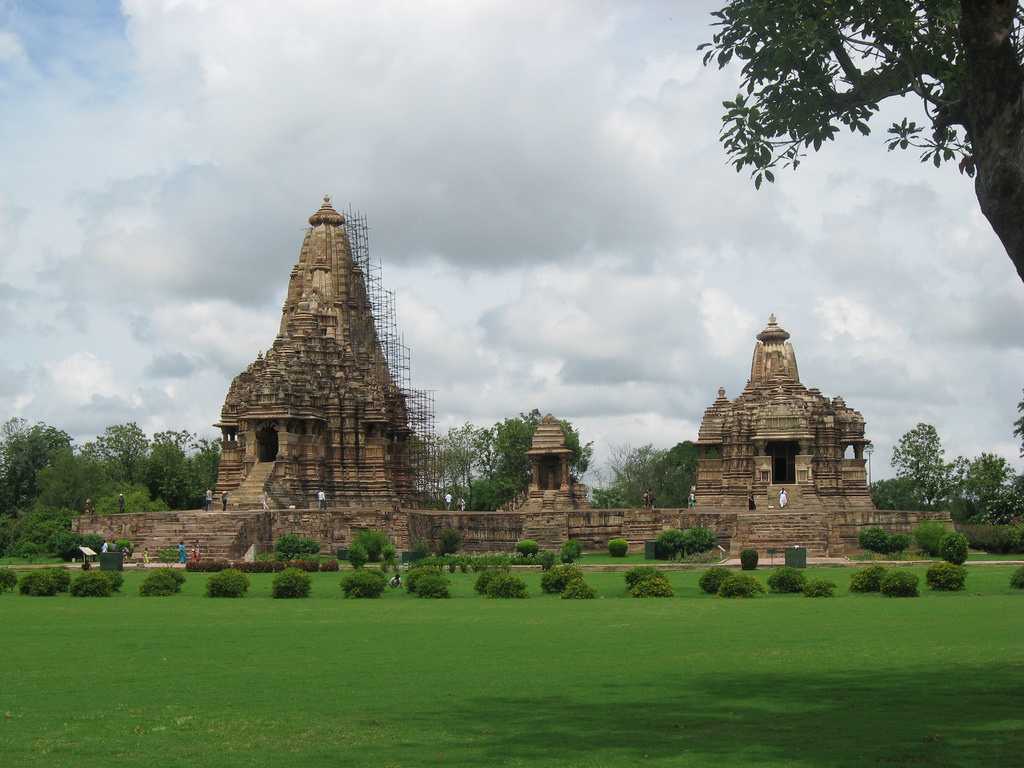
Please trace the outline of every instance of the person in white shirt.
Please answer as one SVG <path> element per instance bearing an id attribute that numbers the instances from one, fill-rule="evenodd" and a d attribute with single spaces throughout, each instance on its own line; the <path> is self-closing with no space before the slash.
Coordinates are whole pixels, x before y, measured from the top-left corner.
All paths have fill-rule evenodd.
<path id="1" fill-rule="evenodd" d="M 779 504 L 780 508 L 785 508 L 788 503 L 788 492 L 784 488 L 779 491 Z"/>
<path id="2" fill-rule="evenodd" d="M 326 495 L 324 491 L 320 489 L 317 494 L 318 504 L 320 510 L 322 511 L 326 509 Z"/>
<path id="3" fill-rule="evenodd" d="M 450 493 L 446 493 L 444 498 L 446 507 L 450 511 L 453 498 Z"/>

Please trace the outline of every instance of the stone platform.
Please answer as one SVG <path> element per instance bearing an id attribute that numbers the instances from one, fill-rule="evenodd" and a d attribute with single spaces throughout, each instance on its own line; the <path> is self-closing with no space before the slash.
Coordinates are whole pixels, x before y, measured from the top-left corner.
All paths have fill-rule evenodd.
<path id="1" fill-rule="evenodd" d="M 289 532 L 318 540 L 324 553 L 348 546 L 360 530 L 373 529 L 386 531 L 399 549 L 408 549 L 416 540 L 435 545 L 443 528 L 454 528 L 462 534 L 464 552 L 511 551 L 519 539 L 535 539 L 542 548 L 556 549 L 569 538 L 580 540 L 586 550 L 603 550 L 611 538 L 625 538 L 634 552 L 643 551 L 643 542 L 654 539 L 664 529 L 704 526 L 715 531 L 719 545 L 734 555 L 744 548 L 755 548 L 765 558 L 768 550 L 801 544 L 812 557 L 836 557 L 858 553 L 857 537 L 863 527 L 880 526 L 892 532 L 908 532 L 922 520 L 936 520 L 953 527 L 947 513 L 858 510 L 750 512 L 717 508 L 625 509 L 557 511 L 463 512 L 366 507 L 338 509 L 242 510 L 222 512 L 189 511 L 77 517 L 72 524 L 76 531 L 132 540 L 137 552 L 148 548 L 151 554 L 182 541 L 191 549 L 198 540 L 203 557 L 240 559 L 252 545 L 259 551 L 270 549 L 277 538 Z"/>

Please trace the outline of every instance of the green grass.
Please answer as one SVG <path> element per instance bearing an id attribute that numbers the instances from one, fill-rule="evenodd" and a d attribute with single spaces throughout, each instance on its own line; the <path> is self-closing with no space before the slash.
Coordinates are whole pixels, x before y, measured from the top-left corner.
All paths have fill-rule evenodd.
<path id="1" fill-rule="evenodd" d="M 53 556 L 38 556 L 27 559 L 19 557 L 0 557 L 0 567 L 14 567 L 38 564 L 61 564 L 64 562 L 61 558 Z"/>
<path id="2" fill-rule="evenodd" d="M 204 598 L 205 574 L 190 574 L 182 594 L 168 598 L 138 598 L 139 573 L 126 572 L 125 594 L 108 599 L 0 597 L 0 764 L 22 766 L 394 766 L 965 766 L 1017 764 L 1024 747 L 1024 717 L 1019 706 L 1024 674 L 1024 594 L 1008 589 L 1010 567 L 971 568 L 966 594 L 923 593 L 918 600 L 847 594 L 851 569 L 809 569 L 807 573 L 837 582 L 839 598 L 818 600 L 774 595 L 744 602 L 704 596 L 697 587 L 699 571 L 670 572 L 675 599 L 637 600 L 626 597 L 621 574 L 593 572 L 586 577 L 604 599 L 568 602 L 539 593 L 539 573 L 525 574 L 532 597 L 522 601 L 491 601 L 474 596 L 471 575 L 453 574 L 453 600 L 428 602 L 390 590 L 382 600 L 343 600 L 337 574 L 316 574 L 310 600 L 270 600 L 270 575 L 253 575 L 250 596 L 237 601 Z"/>

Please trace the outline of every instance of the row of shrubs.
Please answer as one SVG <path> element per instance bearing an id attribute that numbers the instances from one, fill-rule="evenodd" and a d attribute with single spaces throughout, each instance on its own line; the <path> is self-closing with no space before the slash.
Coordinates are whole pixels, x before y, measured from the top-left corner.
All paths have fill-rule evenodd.
<path id="1" fill-rule="evenodd" d="M 1024 553 L 1024 523 L 1009 525 L 958 525 L 958 530 L 967 537 L 970 547 L 979 550 L 995 554 Z"/>
<path id="2" fill-rule="evenodd" d="M 970 542 L 964 534 L 948 530 L 943 524 L 936 521 L 924 521 L 914 528 L 913 535 L 886 532 L 883 528 L 875 526 L 865 528 L 860 531 L 858 537 L 859 544 L 864 550 L 881 554 L 899 554 L 909 549 L 912 542 L 916 542 L 919 549 L 926 554 L 933 557 L 941 557 L 948 562 L 959 565 L 966 561 Z"/>
<path id="3" fill-rule="evenodd" d="M 257 573 L 280 572 L 289 568 L 307 572 L 337 572 L 340 568 L 338 560 L 332 559 L 320 561 L 316 560 L 273 561 L 231 561 L 219 559 L 205 559 L 207 560 L 189 561 L 186 565 L 186 570 L 193 572 L 205 572 L 210 573 L 232 569 L 247 573 Z"/>

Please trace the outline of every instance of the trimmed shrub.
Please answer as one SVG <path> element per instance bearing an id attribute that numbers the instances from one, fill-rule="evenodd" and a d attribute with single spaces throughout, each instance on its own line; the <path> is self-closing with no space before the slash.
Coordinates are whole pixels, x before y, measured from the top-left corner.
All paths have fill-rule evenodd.
<path id="1" fill-rule="evenodd" d="M 569 582 L 576 579 L 581 579 L 583 575 L 579 568 L 573 565 L 564 564 L 562 565 L 557 565 L 542 574 L 541 581 L 541 588 L 545 593 L 554 594 L 561 593 Z"/>
<path id="2" fill-rule="evenodd" d="M 1014 553 L 1024 553 L 1024 524 L 1006 525 L 962 524 L 957 526 L 958 532 L 962 533 L 967 536 L 971 548 L 997 554 Z M 935 555 L 939 554 L 936 549 Z"/>
<path id="3" fill-rule="evenodd" d="M 718 594 L 722 598 L 750 598 L 765 594 L 765 587 L 759 580 L 749 574 L 732 572 L 721 583 Z"/>
<path id="4" fill-rule="evenodd" d="M 1011 588 L 1020 589 L 1024 589 L 1024 566 L 1021 566 L 1014 571 L 1010 579 L 1010 584 Z"/>
<path id="5" fill-rule="evenodd" d="M 340 570 L 340 566 L 337 559 L 327 559 L 319 563 L 319 570 L 322 572 L 336 572 Z"/>
<path id="6" fill-rule="evenodd" d="M 967 574 L 967 570 L 964 566 L 946 562 L 939 562 L 930 566 L 926 573 L 926 582 L 930 589 L 937 591 L 960 591 L 964 589 Z"/>
<path id="7" fill-rule="evenodd" d="M 889 552 L 889 535 L 883 528 L 876 526 L 871 526 L 861 530 L 858 535 L 858 542 L 860 547 L 865 550 L 877 553 L 884 553 Z"/>
<path id="8" fill-rule="evenodd" d="M 186 570 L 192 572 L 219 572 L 231 568 L 231 564 L 227 560 L 215 559 L 207 559 L 203 560 L 189 560 L 186 565 Z"/>
<path id="9" fill-rule="evenodd" d="M 318 555 L 320 551 L 320 545 L 316 540 L 292 534 L 285 534 L 279 538 L 275 544 L 275 550 L 278 560 L 288 561 L 301 559 L 305 555 Z"/>
<path id="10" fill-rule="evenodd" d="M 687 529 L 683 532 L 683 550 L 686 555 L 696 554 L 709 551 L 715 546 L 717 539 L 715 532 L 708 528 L 699 526 Z"/>
<path id="11" fill-rule="evenodd" d="M 385 547 L 391 543 L 386 533 L 376 530 L 365 530 L 360 532 L 356 535 L 353 543 L 361 545 L 365 549 L 368 558 L 370 562 L 379 562 L 383 559 Z"/>
<path id="12" fill-rule="evenodd" d="M 17 576 L 13 569 L 5 568 L 0 568 L 0 594 L 9 591 L 13 591 L 17 584 Z"/>
<path id="13" fill-rule="evenodd" d="M 18 584 L 18 590 L 20 594 L 28 596 L 55 596 L 60 590 L 60 585 L 54 577 L 51 569 L 32 570 L 22 576 Z"/>
<path id="14" fill-rule="evenodd" d="M 296 568 L 288 568 L 273 577 L 272 586 L 272 597 L 278 599 L 304 598 L 308 597 L 311 589 L 311 578 L 307 572 Z"/>
<path id="15" fill-rule="evenodd" d="M 216 573 L 208 578 L 206 586 L 206 593 L 208 597 L 229 598 L 239 598 L 244 597 L 250 585 L 250 581 L 247 575 L 236 569 L 231 568 Z"/>
<path id="16" fill-rule="evenodd" d="M 441 532 L 439 538 L 439 554 L 452 554 L 457 553 L 462 543 L 462 536 L 458 531 L 449 527 L 445 527 Z"/>
<path id="17" fill-rule="evenodd" d="M 449 580 L 440 572 L 435 571 L 425 573 L 419 578 L 416 585 L 415 594 L 421 598 L 449 598 Z"/>
<path id="18" fill-rule="evenodd" d="M 570 539 L 562 544 L 560 555 L 562 563 L 572 563 L 579 559 L 582 555 L 582 544 L 578 541 L 574 539 Z"/>
<path id="19" fill-rule="evenodd" d="M 547 550 L 538 553 L 537 558 L 538 561 L 544 571 L 550 570 L 556 563 L 557 558 L 554 552 Z"/>
<path id="20" fill-rule="evenodd" d="M 609 555 L 613 557 L 624 557 L 627 555 L 629 546 L 627 540 L 620 538 L 615 538 L 608 541 L 608 547 Z"/>
<path id="21" fill-rule="evenodd" d="M 803 591 L 805 584 L 805 575 L 800 569 L 784 566 L 776 569 L 770 574 L 767 580 L 770 591 L 777 593 L 798 593 Z"/>
<path id="22" fill-rule="evenodd" d="M 677 529 L 671 528 L 663 531 L 658 535 L 655 541 L 655 554 L 657 559 L 673 559 L 680 555 L 684 552 L 687 539 L 683 531 Z"/>
<path id="23" fill-rule="evenodd" d="M 917 597 L 919 580 L 917 576 L 910 571 L 902 570 L 891 570 L 881 579 L 880 592 L 888 597 Z"/>
<path id="24" fill-rule="evenodd" d="M 531 557 L 537 554 L 539 550 L 539 546 L 536 541 L 529 539 L 523 539 L 516 543 L 516 549 L 517 553 L 525 557 Z"/>
<path id="25" fill-rule="evenodd" d="M 139 590 L 140 596 L 168 596 L 178 593 L 185 579 L 184 575 L 171 569 L 157 569 L 148 574 L 140 585 Z"/>
<path id="26" fill-rule="evenodd" d="M 874 565 L 857 570 L 850 579 L 849 591 L 859 593 L 879 592 L 881 587 L 882 580 L 887 572 L 887 569 L 879 565 Z"/>
<path id="27" fill-rule="evenodd" d="M 56 583 L 58 592 L 68 593 L 71 582 L 71 573 L 67 570 L 63 568 L 52 568 L 46 570 L 49 574 L 50 578 Z M 112 589 L 119 589 L 121 583 L 123 583 L 123 576 L 118 572 L 119 581 L 115 584 L 112 580 Z"/>
<path id="28" fill-rule="evenodd" d="M 382 571 L 386 571 L 390 568 L 397 568 L 397 551 L 394 545 L 389 542 L 382 547 L 381 562 L 381 567 Z"/>
<path id="29" fill-rule="evenodd" d="M 318 560 L 296 560 L 292 561 L 287 561 L 285 564 L 286 569 L 294 569 L 309 573 L 314 573 L 320 571 L 320 564 Z"/>
<path id="30" fill-rule="evenodd" d="M 497 572 L 487 583 L 485 594 L 486 598 L 503 599 L 522 599 L 528 597 L 526 584 L 522 579 L 507 572 Z"/>
<path id="31" fill-rule="evenodd" d="M 104 571 L 102 572 L 111 583 L 112 590 L 115 592 L 120 592 L 124 582 L 124 577 L 122 571 Z"/>
<path id="32" fill-rule="evenodd" d="M 561 592 L 561 599 L 592 599 L 596 598 L 596 591 L 581 578 L 577 578 L 569 582 Z"/>
<path id="33" fill-rule="evenodd" d="M 729 569 L 722 567 L 715 567 L 705 570 L 699 580 L 699 586 L 705 593 L 712 594 L 717 594 L 721 584 L 730 573 Z"/>
<path id="34" fill-rule="evenodd" d="M 493 569 L 487 569 L 479 572 L 474 584 L 474 590 L 481 595 L 485 595 L 490 582 L 499 575 L 505 571 Z"/>
<path id="35" fill-rule="evenodd" d="M 648 577 L 658 575 L 659 571 L 655 568 L 650 566 L 635 566 L 625 573 L 625 581 L 628 589 L 630 589 L 638 582 Z"/>
<path id="36" fill-rule="evenodd" d="M 406 591 L 414 595 L 417 591 L 419 581 L 423 578 L 430 575 L 440 574 L 441 572 L 437 567 L 431 566 L 419 566 L 411 569 L 404 579 Z"/>
<path id="37" fill-rule="evenodd" d="M 629 590 L 631 596 L 635 598 L 650 598 L 673 597 L 674 593 L 670 583 L 665 575 L 659 572 L 655 573 L 639 580 Z"/>
<path id="38" fill-rule="evenodd" d="M 348 554 L 348 560 L 354 569 L 360 569 L 368 562 L 369 558 L 368 554 L 364 546 L 357 542 L 350 547 Z"/>
<path id="39" fill-rule="evenodd" d="M 380 598 L 384 591 L 387 583 L 386 577 L 380 572 L 360 569 L 344 577 L 341 582 L 341 587 L 346 598 L 363 598 L 367 599 Z"/>
<path id="40" fill-rule="evenodd" d="M 77 597 L 110 597 L 114 591 L 111 579 L 107 576 L 109 572 L 91 571 L 82 573 L 74 579 L 70 586 L 71 595 Z"/>
<path id="41" fill-rule="evenodd" d="M 166 547 L 158 550 L 156 558 L 157 561 L 163 563 L 174 563 L 178 562 L 179 556 L 178 551 L 176 547 Z M 95 547 L 93 551 L 99 551 Z"/>
<path id="42" fill-rule="evenodd" d="M 967 537 L 959 533 L 947 533 L 942 539 L 940 545 L 940 553 L 943 559 L 948 562 L 959 565 L 966 561 L 968 554 L 968 542 Z"/>
<path id="43" fill-rule="evenodd" d="M 941 523 L 936 521 L 924 521 L 913 528 L 913 537 L 919 549 L 923 552 L 931 556 L 938 556 L 940 552 L 941 540 L 949 530 Z"/>
<path id="44" fill-rule="evenodd" d="M 833 582 L 822 579 L 813 579 L 806 582 L 802 590 L 805 597 L 817 598 L 828 597 L 833 597 L 836 586 Z"/>
<path id="45" fill-rule="evenodd" d="M 756 549 L 748 549 L 750 548 L 740 551 L 741 569 L 745 571 L 754 570 L 757 568 L 758 560 L 758 553 Z"/>
<path id="46" fill-rule="evenodd" d="M 897 533 L 889 535 L 887 552 L 896 554 L 901 553 L 909 549 L 912 543 L 912 539 L 909 534 Z"/>
<path id="47" fill-rule="evenodd" d="M 262 560 L 249 562 L 245 561 L 236 561 L 229 564 L 230 567 L 246 573 L 267 573 L 283 571 L 286 567 L 286 563 L 279 561 Z"/>

